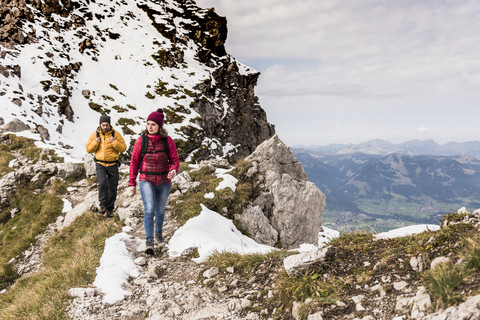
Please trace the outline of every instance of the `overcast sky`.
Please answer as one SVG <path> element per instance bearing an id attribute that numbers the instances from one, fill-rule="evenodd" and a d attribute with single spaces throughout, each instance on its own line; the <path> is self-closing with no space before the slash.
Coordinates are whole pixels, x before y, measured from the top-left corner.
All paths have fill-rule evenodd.
<path id="1" fill-rule="evenodd" d="M 281 139 L 289 145 L 306 144 L 353 143 L 379 138 L 396 143 L 414 139 L 433 139 L 439 143 L 480 140 L 480 1 L 386 0 L 197 0 L 198 5 L 205 8 L 214 7 L 218 14 L 227 18 L 229 31 L 226 45 L 227 51 L 241 62 L 261 72 L 256 92 L 270 122 L 274 124 Z"/>

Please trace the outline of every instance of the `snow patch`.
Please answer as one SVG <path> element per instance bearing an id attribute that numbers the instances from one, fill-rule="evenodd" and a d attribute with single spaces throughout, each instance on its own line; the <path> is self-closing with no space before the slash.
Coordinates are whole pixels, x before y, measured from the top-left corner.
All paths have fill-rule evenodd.
<path id="1" fill-rule="evenodd" d="M 134 263 L 127 250 L 126 242 L 133 238 L 124 232 L 115 235 L 109 238 L 105 242 L 104 252 L 100 260 L 100 265 L 97 269 L 97 275 L 93 285 L 99 289 L 104 293 L 103 301 L 108 304 L 112 304 L 121 300 L 132 293 L 123 288 L 129 277 L 139 277 L 139 272 L 138 268 Z"/>
<path id="2" fill-rule="evenodd" d="M 440 229 L 440 225 L 428 224 L 422 224 L 420 225 L 416 225 L 404 227 L 399 228 L 395 229 L 375 235 L 376 240 L 377 239 L 388 239 L 407 236 L 420 233 L 427 231 L 436 231 Z"/>
<path id="3" fill-rule="evenodd" d="M 276 249 L 266 245 L 259 244 L 252 239 L 242 234 L 234 225 L 232 221 L 209 209 L 202 204 L 202 211 L 198 216 L 188 220 L 186 224 L 177 230 L 169 242 L 169 255 L 173 257 L 180 256 L 182 252 L 189 248 L 196 247 L 200 256 L 192 260 L 198 263 L 207 260 L 209 256 L 215 252 L 233 252 L 241 254 L 262 253 L 267 253 Z"/>

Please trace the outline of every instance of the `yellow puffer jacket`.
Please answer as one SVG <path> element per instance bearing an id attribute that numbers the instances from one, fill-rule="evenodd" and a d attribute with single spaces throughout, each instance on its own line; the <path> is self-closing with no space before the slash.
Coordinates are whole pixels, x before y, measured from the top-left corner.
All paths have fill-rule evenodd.
<path id="1" fill-rule="evenodd" d="M 91 134 L 86 145 L 86 151 L 89 153 L 95 153 L 95 157 L 99 163 L 105 166 L 110 166 L 115 165 L 115 161 L 119 160 L 119 153 L 126 151 L 126 144 L 123 138 L 119 132 L 115 130 L 115 134 L 114 135 L 116 140 L 112 143 L 110 139 L 112 135 L 113 127 L 107 133 L 103 134 L 99 126 L 96 131 Z M 100 144 L 96 142 L 97 131 L 102 142 Z"/>

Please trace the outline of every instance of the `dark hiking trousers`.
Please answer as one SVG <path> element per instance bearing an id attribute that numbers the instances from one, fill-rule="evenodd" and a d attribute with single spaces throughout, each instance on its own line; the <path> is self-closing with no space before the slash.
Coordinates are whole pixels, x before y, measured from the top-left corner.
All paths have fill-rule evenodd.
<path id="1" fill-rule="evenodd" d="M 99 204 L 101 208 L 104 208 L 110 211 L 113 211 L 117 195 L 117 191 L 119 176 L 118 164 L 111 166 L 103 166 L 102 164 L 96 163 L 96 172 L 98 183 L 98 192 Z"/>

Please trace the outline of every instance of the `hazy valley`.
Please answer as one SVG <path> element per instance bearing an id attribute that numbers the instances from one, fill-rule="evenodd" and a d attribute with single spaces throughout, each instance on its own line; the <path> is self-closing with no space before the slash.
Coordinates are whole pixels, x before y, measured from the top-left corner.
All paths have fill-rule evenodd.
<path id="1" fill-rule="evenodd" d="M 379 140 L 374 140 L 360 145 L 333 145 L 322 147 L 292 147 L 297 158 L 302 164 L 310 180 L 316 184 L 327 196 L 327 204 L 325 212 L 325 224 L 339 230 L 371 228 L 379 232 L 406 225 L 429 223 L 438 224 L 441 216 L 448 212 L 454 212 L 464 206 L 473 211 L 480 206 L 479 198 L 480 192 L 480 161 L 476 158 L 479 142 L 452 143 L 441 146 L 431 141 L 413 141 L 398 145 Z"/>

